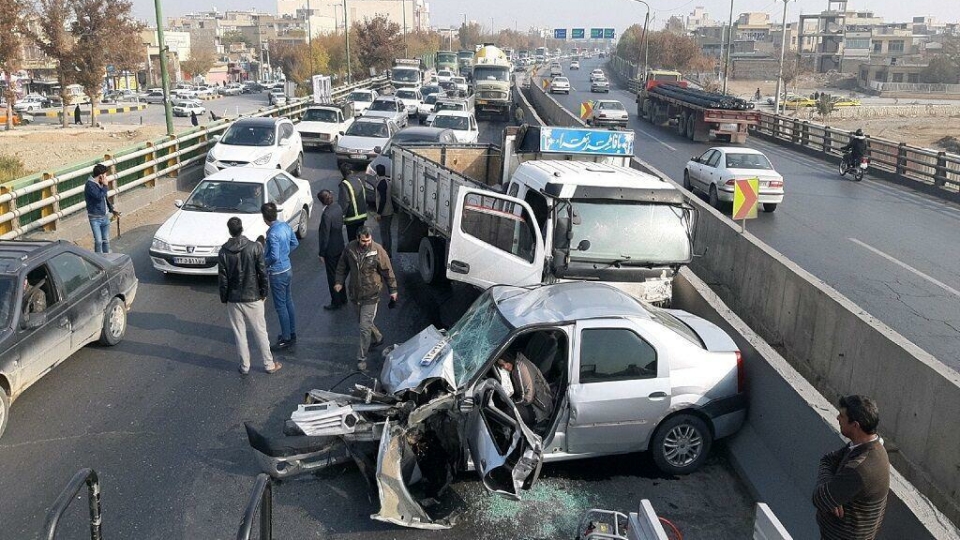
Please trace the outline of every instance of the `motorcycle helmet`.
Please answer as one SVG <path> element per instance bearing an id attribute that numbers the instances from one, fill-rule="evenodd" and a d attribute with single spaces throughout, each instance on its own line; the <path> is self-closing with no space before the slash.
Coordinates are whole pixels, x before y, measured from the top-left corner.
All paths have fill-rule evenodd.
<path id="1" fill-rule="evenodd" d="M 855 133 L 856 136 L 864 136 L 864 133 L 862 129 L 857 129 Z"/>

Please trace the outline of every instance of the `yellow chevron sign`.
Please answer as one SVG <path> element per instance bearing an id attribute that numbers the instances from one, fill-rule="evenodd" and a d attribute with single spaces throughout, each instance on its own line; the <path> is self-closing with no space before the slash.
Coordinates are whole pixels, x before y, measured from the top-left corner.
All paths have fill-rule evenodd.
<path id="1" fill-rule="evenodd" d="M 582 102 L 580 108 L 580 117 L 583 121 L 592 116 L 593 110 L 593 101 L 589 101 L 585 102 Z"/>

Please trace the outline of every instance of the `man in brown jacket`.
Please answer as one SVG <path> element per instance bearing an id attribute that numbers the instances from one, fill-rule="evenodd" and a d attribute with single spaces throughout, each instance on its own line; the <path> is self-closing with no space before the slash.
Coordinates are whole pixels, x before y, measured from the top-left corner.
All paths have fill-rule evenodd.
<path id="1" fill-rule="evenodd" d="M 397 281 L 389 258 L 383 247 L 373 241 L 370 227 L 363 226 L 359 229 L 356 239 L 349 243 L 343 253 L 337 266 L 334 289 L 338 294 L 343 288 L 349 274 L 348 299 L 357 308 L 360 332 L 360 344 L 357 357 L 358 369 L 366 370 L 366 355 L 369 350 L 383 344 L 383 336 L 375 324 L 375 320 L 382 290 L 385 280 L 390 294 L 390 308 L 394 305 L 398 298 Z"/>
<path id="2" fill-rule="evenodd" d="M 838 450 L 827 454 L 821 459 L 813 499 L 822 540 L 873 540 L 877 535 L 884 515 L 889 487 L 889 462 L 887 453 L 876 431 L 879 420 L 878 407 L 869 397 L 852 395 L 840 399 L 838 421 L 841 434 L 850 440 L 849 444 Z"/>

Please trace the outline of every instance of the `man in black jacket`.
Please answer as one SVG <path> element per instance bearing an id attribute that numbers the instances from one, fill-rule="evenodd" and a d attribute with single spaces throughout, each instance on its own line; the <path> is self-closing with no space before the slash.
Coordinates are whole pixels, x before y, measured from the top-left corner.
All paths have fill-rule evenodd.
<path id="1" fill-rule="evenodd" d="M 850 150 L 850 154 L 847 156 L 848 162 L 851 166 L 856 166 L 860 164 L 861 158 L 867 153 L 867 146 L 865 134 L 862 129 L 857 129 L 851 137 L 847 145 L 841 147 L 841 151 Z"/>
<path id="2" fill-rule="evenodd" d="M 324 208 L 321 214 L 318 236 L 319 240 L 319 260 L 324 264 L 331 300 L 330 304 L 323 306 L 325 310 L 337 310 L 347 302 L 345 291 L 334 291 L 336 270 L 345 246 L 343 236 L 343 215 L 341 207 L 335 203 L 331 190 L 323 190 L 317 195 Z"/>
<path id="3" fill-rule="evenodd" d="M 281 362 L 275 362 L 271 353 L 265 319 L 264 304 L 268 291 L 268 279 L 262 245 L 243 236 L 242 221 L 237 217 L 231 217 L 227 223 L 229 233 L 231 237 L 220 249 L 218 259 L 220 301 L 228 305 L 228 314 L 238 350 L 241 362 L 238 368 L 242 375 L 248 375 L 250 368 L 250 355 L 247 339 L 247 325 L 250 327 L 267 373 L 274 373 L 282 367 Z"/>

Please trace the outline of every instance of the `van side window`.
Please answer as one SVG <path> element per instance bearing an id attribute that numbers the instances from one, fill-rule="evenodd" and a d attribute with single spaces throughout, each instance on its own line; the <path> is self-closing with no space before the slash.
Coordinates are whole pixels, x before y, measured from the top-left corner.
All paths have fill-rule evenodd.
<path id="1" fill-rule="evenodd" d="M 541 229 L 541 233 L 545 238 L 546 234 L 546 230 L 545 225 L 549 215 L 549 211 L 547 206 L 547 202 L 544 196 L 540 193 L 531 189 L 528 189 L 523 200 L 532 208 L 537 223 Z"/>

